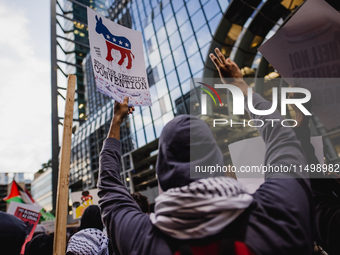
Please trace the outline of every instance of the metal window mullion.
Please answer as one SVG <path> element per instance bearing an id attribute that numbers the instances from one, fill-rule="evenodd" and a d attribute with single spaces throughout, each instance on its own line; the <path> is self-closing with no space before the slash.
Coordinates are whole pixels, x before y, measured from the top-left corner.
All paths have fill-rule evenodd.
<path id="1" fill-rule="evenodd" d="M 57 62 L 59 62 L 69 65 L 74 66 L 79 68 L 83 68 L 82 67 L 81 65 L 72 63 L 65 61 L 57 59 Z"/>
<path id="2" fill-rule="evenodd" d="M 67 78 L 68 75 L 63 71 L 59 65 L 57 65 L 57 68 L 61 71 L 63 75 Z M 58 88 L 59 88 L 59 87 L 58 86 Z"/>
<path id="3" fill-rule="evenodd" d="M 56 198 L 58 181 L 59 163 L 59 129 L 58 106 L 57 71 L 58 67 L 57 66 L 57 46 L 56 41 L 57 43 L 56 18 L 56 0 L 51 0 L 50 16 L 51 18 L 50 24 L 51 48 L 51 102 L 52 114 L 51 118 L 52 148 L 52 201 L 53 209 L 56 210 Z"/>
<path id="4" fill-rule="evenodd" d="M 139 147 L 138 144 L 137 132 L 135 124 L 134 115 L 133 113 L 132 118 L 132 123 L 133 121 L 132 125 L 134 126 L 134 131 L 135 137 L 137 148 Z"/>
<path id="5" fill-rule="evenodd" d="M 205 12 L 203 8 L 203 6 L 201 2 L 201 0 L 199 0 L 201 7 L 206 23 L 206 24 L 208 28 L 212 39 L 213 39 L 213 35 L 209 25 L 208 20 L 206 16 Z M 201 52 L 201 48 L 199 46 L 199 51 L 201 59 L 204 65 L 204 60 Z M 203 26 L 199 29 L 201 29 L 205 26 Z M 194 31 L 194 35 L 196 35 L 195 33 Z M 197 39 L 196 37 L 196 41 L 197 43 Z"/>
<path id="6" fill-rule="evenodd" d="M 185 47 L 184 46 L 184 41 L 180 32 L 179 33 L 179 34 L 182 44 L 181 42 L 184 52 L 186 61 L 189 68 L 190 76 L 191 77 L 193 76 L 191 68 L 189 64 L 188 58 Z M 182 88 L 183 87 L 179 86 L 181 92 L 181 96 L 184 106 L 184 108 L 186 112 L 186 114 L 189 114 L 190 112 L 185 105 L 185 99 L 183 93 Z M 190 17 L 186 7 L 186 3 L 184 1 L 183 7 L 179 9 L 185 8 L 186 9 L 188 17 L 188 21 L 190 22 Z M 178 81 L 178 82 L 180 85 L 182 84 L 179 77 L 177 70 L 177 65 L 176 68 L 176 73 Z M 174 15 L 175 20 L 177 27 L 177 31 L 179 31 L 179 28 L 178 22 L 176 16 L 177 15 Z M 174 14 L 175 14 L 174 10 L 172 4 L 171 7 Z M 192 30 L 194 33 L 194 30 L 192 26 L 191 24 Z M 197 40 L 195 37 L 196 42 L 197 44 Z M 171 94 L 170 97 L 171 99 Z M 172 101 L 171 102 L 172 104 Z"/>
<path id="7" fill-rule="evenodd" d="M 177 72 L 177 68 L 175 60 L 173 54 L 173 50 L 170 41 L 170 37 L 169 37 L 167 29 L 165 25 L 166 24 L 165 21 L 163 13 L 164 5 L 163 8 L 160 14 L 162 18 L 167 38 L 167 42 L 169 45 L 171 52 L 171 57 L 175 66 L 174 72 L 175 71 L 176 73 L 176 75 L 178 82 L 179 85 L 180 83 Z M 168 93 L 170 100 L 171 105 L 173 114 L 174 114 L 174 107 L 172 103 L 171 98 L 170 91 L 167 79 L 166 78 L 167 75 L 164 67 L 162 59 L 161 62 L 163 67 L 164 77 L 168 91 Z M 174 12 L 171 4 L 170 2 L 167 4 L 170 4 L 170 7 L 174 15 Z M 177 32 L 178 30 L 178 26 L 176 20 L 175 18 L 175 20 L 177 27 Z M 159 45 L 158 39 L 156 35 L 157 44 Z M 153 25 L 154 30 L 155 32 L 154 23 Z M 182 44 L 183 44 L 181 37 L 180 37 Z M 180 36 L 181 36 L 179 32 L 178 32 Z M 161 55 L 160 52 L 158 53 Z M 158 50 L 160 51 L 160 49 Z M 163 117 L 163 114 L 162 115 Z"/>
<path id="8" fill-rule="evenodd" d="M 77 42 L 71 39 L 64 37 L 63 37 L 59 35 L 58 35 L 55 37 L 63 39 L 67 41 L 74 42 L 72 43 L 77 44 L 84 47 L 89 48 L 90 48 L 89 45 L 79 42 Z"/>
<path id="9" fill-rule="evenodd" d="M 62 47 L 58 41 L 57 40 L 57 44 L 59 47 L 64 53 L 66 55 L 73 53 L 75 53 L 75 51 L 65 51 Z"/>
<path id="10" fill-rule="evenodd" d="M 87 27 L 89 26 L 85 23 L 81 21 L 71 18 L 68 17 L 64 15 L 58 13 L 55 15 L 61 17 L 70 21 L 79 23 L 85 26 L 86 27 Z"/>
<path id="11" fill-rule="evenodd" d="M 64 29 L 58 20 L 57 19 L 57 23 L 63 32 L 63 33 L 68 34 L 66 33 L 74 32 L 74 30 L 66 30 L 68 31 L 64 30 Z"/>
<path id="12" fill-rule="evenodd" d="M 158 38 L 156 35 L 156 31 L 155 26 L 152 19 L 152 24 L 155 35 L 156 40 L 158 48 L 158 52 L 161 57 L 161 61 L 160 63 L 162 67 L 163 71 L 164 77 L 168 91 L 168 93 L 170 100 L 171 105 L 173 114 L 174 114 L 174 107 L 171 100 L 170 91 L 168 84 L 168 82 L 166 78 L 167 75 L 164 67 L 162 55 L 160 51 L 160 45 L 158 39 Z M 167 40 L 168 45 L 169 43 L 170 51 L 171 49 L 172 50 L 171 46 L 169 42 L 169 38 L 166 27 L 165 28 L 165 23 L 162 11 L 158 14 L 161 15 L 162 20 L 164 25 L 164 28 L 166 32 Z M 174 63 L 175 63 L 173 56 L 172 51 L 171 51 L 171 55 Z M 157 137 L 155 127 L 154 128 L 155 137 Z M 151 110 L 150 108 L 150 112 L 152 112 Z M 177 78 L 178 80 L 178 75 Z M 178 82 L 179 84 L 179 79 Z M 158 99 L 160 99 L 159 97 Z M 178 29 L 178 26 L 177 27 Z M 163 117 L 163 114 L 162 115 Z"/>
<path id="13" fill-rule="evenodd" d="M 141 27 L 142 39 L 144 44 L 145 50 L 147 50 L 146 48 L 146 44 L 144 32 L 142 28 L 143 26 L 143 22 L 141 21 L 140 12 L 138 5 L 136 4 L 137 11 L 138 15 L 139 23 L 140 21 Z M 150 60 L 148 54 L 146 54 L 147 56 L 148 63 L 150 63 Z M 143 7 L 144 9 L 144 6 Z"/>
<path id="14" fill-rule="evenodd" d="M 196 33 L 195 31 L 192 23 L 190 14 L 189 14 L 186 2 L 184 2 L 184 7 L 186 11 L 189 18 L 188 20 L 191 26 L 193 33 L 193 35 L 197 44 L 199 51 L 199 52 L 201 56 L 200 49 L 200 48 L 198 44 Z M 196 98 L 199 103 L 201 103 L 200 100 L 201 99 L 197 96 L 195 83 L 193 78 L 193 74 L 187 57 L 187 63 L 189 67 L 190 74 L 190 78 L 188 79 L 192 79 L 193 86 Z M 185 99 L 182 92 L 182 95 L 184 107 L 188 114 L 190 114 L 190 109 L 187 109 L 187 107 L 185 103 Z M 185 53 L 186 55 L 186 51 L 184 47 L 183 46 Z M 189 92 L 190 94 L 190 89 Z M 197 11 L 196 12 L 197 14 Z M 184 42 L 183 43 L 184 45 Z M 203 62 L 204 64 L 204 61 Z"/>
<path id="15" fill-rule="evenodd" d="M 222 14 L 223 16 L 223 11 L 219 1 L 217 0 L 216 1 L 220 9 L 220 11 Z M 207 3 L 204 5 L 207 5 L 208 1 Z M 231 3 L 227 4 L 230 5 L 230 4 Z M 215 16 L 216 16 L 216 15 L 215 14 Z M 213 18 L 212 17 L 212 19 L 213 19 Z"/>
<path id="16" fill-rule="evenodd" d="M 82 7 L 87 8 L 87 5 L 86 5 L 75 0 L 66 0 L 68 1 L 76 4 Z"/>
<path id="17" fill-rule="evenodd" d="M 142 124 L 143 128 L 142 128 L 144 132 L 145 141 L 147 142 L 146 132 L 145 131 L 145 127 L 143 119 L 143 116 L 142 111 L 140 106 L 140 111 L 142 122 Z M 141 26 L 141 28 L 143 27 L 143 23 L 141 22 L 140 11 L 138 6 L 140 6 L 136 3 L 137 12 L 138 14 L 138 18 L 140 22 Z M 146 45 L 144 33 L 145 32 L 141 31 L 142 33 L 142 39 L 145 47 L 145 45 Z M 138 146 L 138 140 L 136 126 L 135 129 L 135 136 L 137 144 L 137 148 Z M 148 55 L 149 54 L 146 54 L 148 59 L 149 64 L 150 62 Z M 143 6 L 144 11 L 145 13 L 144 3 L 142 0 Z M 133 117 L 133 122 L 135 122 L 134 118 L 134 114 Z"/>

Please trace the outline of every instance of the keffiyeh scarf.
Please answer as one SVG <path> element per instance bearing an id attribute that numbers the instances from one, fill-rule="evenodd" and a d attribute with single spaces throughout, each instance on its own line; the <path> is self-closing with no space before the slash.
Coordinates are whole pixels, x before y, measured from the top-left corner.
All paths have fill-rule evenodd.
<path id="1" fill-rule="evenodd" d="M 67 252 L 71 252 L 77 255 L 109 255 L 108 244 L 109 240 L 108 239 L 103 232 L 98 229 L 92 228 L 87 228 L 78 232 L 72 236 L 70 240 L 68 245 Z"/>
<path id="2" fill-rule="evenodd" d="M 182 187 L 173 188 L 166 191 L 156 198 L 155 213 L 151 214 L 150 218 L 153 224 L 163 232 L 172 237 L 179 239 L 193 239 L 202 238 L 216 234 L 223 230 L 226 226 L 236 219 L 253 201 L 253 197 L 249 195 L 245 187 L 236 180 L 224 177 L 216 177 L 214 178 L 201 179 Z"/>

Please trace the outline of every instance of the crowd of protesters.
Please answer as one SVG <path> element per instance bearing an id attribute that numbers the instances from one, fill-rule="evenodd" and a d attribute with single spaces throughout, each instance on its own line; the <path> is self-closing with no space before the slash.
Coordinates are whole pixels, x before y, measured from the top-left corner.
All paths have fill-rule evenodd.
<path id="1" fill-rule="evenodd" d="M 84 211 L 81 218 L 80 225 L 76 233 L 71 236 L 67 241 L 66 255 L 93 255 L 97 254 L 106 255 L 111 255 L 115 254 L 106 233 L 104 235 L 104 227 L 102 221 L 99 207 L 96 205 L 89 205 Z M 2 254 L 11 255 L 19 255 L 27 235 L 27 227 L 23 221 L 12 215 L 0 211 L 0 242 Z M 38 224 L 35 229 L 32 239 L 25 245 L 24 255 L 53 255 L 53 242 L 54 234 L 53 232 L 49 234 L 44 226 L 40 224 Z M 144 213 L 150 214 L 150 205 L 147 197 L 138 192 L 131 194 L 131 195 Z"/>
<path id="2" fill-rule="evenodd" d="M 130 194 L 122 182 L 120 176 L 121 161 L 120 126 L 126 116 L 134 111 L 134 107 L 128 107 L 128 96 L 123 103 L 115 103 L 111 126 L 100 155 L 100 168 L 98 184 L 99 207 L 94 205 L 87 207 L 82 216 L 79 231 L 71 237 L 66 248 L 66 255 L 90 254 L 151 255 L 194 255 L 235 254 L 239 255 L 320 254 L 340 254 L 340 199 L 340 185 L 335 179 L 325 178 L 322 174 L 311 179 L 308 172 L 266 172 L 265 181 L 254 194 L 250 194 L 243 185 L 234 179 L 223 176 L 214 176 L 207 178 L 190 178 L 190 169 L 195 166 L 223 165 L 223 153 L 219 148 L 207 124 L 199 118 L 189 115 L 178 115 L 164 127 L 159 140 L 159 148 L 156 169 L 160 193 L 155 202 L 154 212 L 150 214 L 150 206 L 146 197 L 139 193 Z M 295 108 L 298 126 L 294 128 L 282 127 L 279 122 L 266 122 L 258 130 L 266 145 L 264 164 L 277 165 L 301 165 L 303 170 L 307 164 L 318 164 L 314 149 L 310 142 L 309 119 Z M 8 254 L 19 254 L 26 235 L 25 225 L 18 219 L 11 215 L 0 212 L 0 243 Z M 227 77 L 232 79 L 232 84 L 238 87 L 247 98 L 248 86 L 243 79 L 240 69 L 233 61 L 223 56 L 219 49 L 215 49 L 215 54 L 210 54 L 211 61 L 215 64 L 223 83 Z M 53 254 L 53 240 L 42 227 L 38 227 L 32 240 L 26 245 L 25 254 Z M 258 93 L 252 93 L 254 109 L 262 110 L 271 109 L 271 103 L 262 98 Z M 269 115 L 263 116 L 251 113 L 245 104 L 251 119 L 282 119 L 281 115 L 276 111 Z M 198 152 L 193 155 L 190 151 Z"/>

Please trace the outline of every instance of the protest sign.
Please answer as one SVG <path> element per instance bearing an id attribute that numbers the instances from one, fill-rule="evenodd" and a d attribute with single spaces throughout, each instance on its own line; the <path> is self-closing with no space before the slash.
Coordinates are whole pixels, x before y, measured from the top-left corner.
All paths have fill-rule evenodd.
<path id="1" fill-rule="evenodd" d="M 229 149 L 233 165 L 236 166 L 236 170 L 247 167 L 253 167 L 253 169 L 260 169 L 260 165 L 264 165 L 265 150 L 265 143 L 261 137 L 256 137 L 243 140 L 233 143 L 229 145 Z M 260 172 L 242 172 L 238 171 L 240 172 L 236 172 L 236 176 L 239 182 L 240 182 L 247 188 L 250 193 L 254 193 L 260 186 L 264 181 L 264 173 Z M 311 137 L 311 143 L 315 150 L 315 154 L 320 164 L 324 164 L 323 144 L 321 135 L 315 137 Z"/>
<path id="2" fill-rule="evenodd" d="M 15 202 L 11 202 L 10 204 L 7 213 L 12 214 L 23 221 L 26 225 L 28 234 L 22 247 L 21 254 L 24 254 L 25 247 L 26 243 L 30 241 L 32 239 L 36 226 L 38 225 L 41 214 L 39 212 L 42 208 L 37 206 L 32 205 Z"/>
<path id="3" fill-rule="evenodd" d="M 340 79 L 333 78 L 340 78 L 340 15 L 336 10 L 323 0 L 310 0 L 305 2 L 301 8 L 296 13 L 279 31 L 258 49 L 261 53 L 272 65 L 290 85 L 306 88 L 311 92 L 313 105 L 312 110 L 325 126 L 330 129 L 340 125 L 340 106 L 338 98 L 340 97 Z"/>
<path id="4" fill-rule="evenodd" d="M 42 225 L 46 228 L 48 234 L 53 233 L 54 233 L 55 227 L 55 220 L 48 220 L 46 221 L 42 221 L 41 224 Z"/>
<path id="5" fill-rule="evenodd" d="M 121 103 L 122 103 L 125 97 L 129 95 L 129 105 L 134 106 L 152 106 L 144 59 L 141 33 L 137 31 L 121 26 L 105 18 L 88 7 L 87 10 L 89 36 L 91 57 L 97 89 L 102 93 Z"/>
<path id="6" fill-rule="evenodd" d="M 72 192 L 71 195 L 72 205 L 73 215 L 73 219 L 80 219 L 84 211 L 88 206 L 93 205 L 98 205 L 99 198 L 97 194 L 98 193 L 98 189 L 90 189 L 92 190 L 87 190 L 76 192 Z"/>

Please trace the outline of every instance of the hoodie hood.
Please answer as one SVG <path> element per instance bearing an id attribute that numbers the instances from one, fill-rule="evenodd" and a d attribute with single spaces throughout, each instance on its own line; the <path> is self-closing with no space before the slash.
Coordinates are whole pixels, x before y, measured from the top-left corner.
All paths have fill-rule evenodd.
<path id="1" fill-rule="evenodd" d="M 103 224 L 101 218 L 100 210 L 98 206 L 96 205 L 89 205 L 84 211 L 81 220 L 81 222 L 79 230 L 82 230 L 88 228 L 94 228 L 98 229 L 102 231 L 103 229 Z"/>
<path id="2" fill-rule="evenodd" d="M 213 175 L 209 173 L 203 173 L 195 174 L 195 167 L 198 166 L 202 167 L 207 166 L 216 166 L 217 163 L 220 167 L 224 165 L 222 152 L 218 147 L 216 142 L 207 124 L 199 118 L 189 115 L 181 115 L 176 117 L 172 120 L 164 127 L 159 140 L 159 150 L 156 167 L 159 183 L 163 191 L 165 191 L 171 188 L 180 187 L 184 186 L 198 179 L 210 177 L 218 175 L 225 175 L 221 173 Z M 190 172 L 192 173 L 190 177 Z"/>

